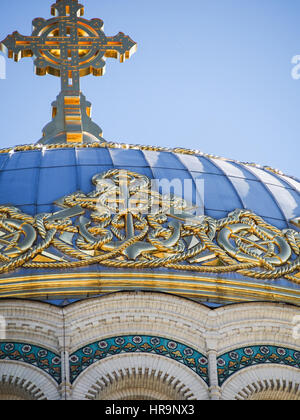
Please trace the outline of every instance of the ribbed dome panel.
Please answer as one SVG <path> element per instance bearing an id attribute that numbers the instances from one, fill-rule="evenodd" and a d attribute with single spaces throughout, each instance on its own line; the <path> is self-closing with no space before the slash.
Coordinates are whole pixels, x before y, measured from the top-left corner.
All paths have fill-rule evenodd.
<path id="1" fill-rule="evenodd" d="M 194 203 L 200 198 L 204 202 L 205 214 L 217 218 L 225 217 L 229 212 L 239 208 L 249 209 L 280 229 L 287 228 L 289 220 L 300 215 L 300 182 L 295 179 L 272 172 L 266 169 L 219 158 L 162 151 L 150 151 L 101 148 L 61 148 L 57 150 L 42 150 L 12 152 L 0 154 L 0 203 L 13 205 L 30 214 L 55 211 L 54 201 L 79 189 L 88 194 L 94 187 L 90 181 L 94 175 L 114 168 L 127 169 L 147 176 L 152 179 L 180 180 L 183 186 L 186 180 L 190 180 L 186 185 L 193 185 L 190 189 L 185 191 L 185 197 Z M 197 189 L 198 184 L 202 187 Z"/>

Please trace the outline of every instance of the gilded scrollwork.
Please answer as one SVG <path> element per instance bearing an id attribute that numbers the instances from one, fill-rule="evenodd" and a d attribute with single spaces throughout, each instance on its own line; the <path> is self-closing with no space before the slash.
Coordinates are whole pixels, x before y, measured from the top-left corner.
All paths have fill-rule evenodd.
<path id="1" fill-rule="evenodd" d="M 201 273 L 236 273 L 249 278 L 277 280 L 282 277 L 300 283 L 300 233 L 292 229 L 281 230 L 264 221 L 261 217 L 248 210 L 236 210 L 224 218 L 218 220 L 207 216 L 195 216 L 190 205 L 180 197 L 160 194 L 152 187 L 150 179 L 143 175 L 128 171 L 115 169 L 94 176 L 92 181 L 96 188 L 90 193 L 76 192 L 61 199 L 54 203 L 62 209 L 54 214 L 39 214 L 34 217 L 24 214 L 14 207 L 0 206 L 0 273 L 10 272 L 20 267 L 34 269 L 66 269 L 98 264 L 108 267 L 138 269 L 164 268 Z"/>

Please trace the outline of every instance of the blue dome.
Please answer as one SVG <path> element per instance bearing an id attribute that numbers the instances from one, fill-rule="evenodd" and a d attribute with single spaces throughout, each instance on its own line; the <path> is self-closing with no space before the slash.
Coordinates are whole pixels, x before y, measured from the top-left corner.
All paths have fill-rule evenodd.
<path id="1" fill-rule="evenodd" d="M 21 211 L 33 215 L 40 213 L 57 211 L 54 202 L 62 197 L 79 190 L 88 193 L 93 189 L 91 181 L 95 174 L 105 172 L 113 168 L 130 170 L 156 180 L 190 180 L 193 188 L 185 192 L 185 197 L 192 202 L 203 202 L 205 215 L 218 219 L 226 216 L 235 209 L 248 209 L 260 216 L 269 223 L 280 229 L 288 228 L 290 220 L 300 215 L 300 181 L 271 170 L 257 166 L 199 154 L 179 153 L 172 151 L 157 151 L 137 149 L 84 147 L 80 148 L 38 149 L 25 151 L 12 151 L 0 154 L 0 205 L 8 204 L 18 207 Z M 197 191 L 196 185 L 202 186 Z"/>
<path id="2" fill-rule="evenodd" d="M 110 292 L 132 290 L 152 290 L 176 294 L 197 299 L 212 305 L 244 301 L 263 300 L 298 304 L 300 299 L 300 235 L 299 231 L 300 201 L 300 181 L 270 168 L 238 162 L 183 149 L 172 150 L 154 147 L 96 143 L 88 145 L 19 146 L 13 149 L 0 151 L 0 249 L 1 297 L 27 297 L 49 301 L 58 304 Z M 149 189 L 149 180 L 154 180 L 152 199 L 157 201 L 160 210 L 152 214 L 147 213 L 149 201 L 143 198 L 137 211 L 124 201 L 124 191 L 113 199 L 110 194 L 123 178 L 130 182 L 131 194 L 140 183 Z M 188 204 L 183 213 L 177 212 L 181 201 L 171 195 L 173 204 L 165 206 L 168 192 L 184 199 Z M 163 191 L 166 184 L 173 186 L 171 191 Z M 205 216 L 195 218 L 193 207 L 198 209 L 197 215 Z M 115 212 L 114 204 L 123 202 Z"/>

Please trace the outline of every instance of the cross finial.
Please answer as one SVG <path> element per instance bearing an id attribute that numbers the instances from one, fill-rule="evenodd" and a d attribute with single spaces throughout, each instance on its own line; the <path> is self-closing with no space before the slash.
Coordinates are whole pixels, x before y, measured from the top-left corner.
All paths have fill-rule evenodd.
<path id="1" fill-rule="evenodd" d="M 51 14 L 54 16 L 64 16 L 68 15 L 73 16 L 78 15 L 76 16 L 80 17 L 84 15 L 84 7 L 80 4 L 78 4 L 78 0 L 57 0 L 55 4 L 52 5 L 51 10 Z"/>
<path id="2" fill-rule="evenodd" d="M 119 58 L 122 63 L 136 51 L 136 43 L 121 32 L 113 37 L 107 37 L 103 31 L 103 21 L 99 19 L 86 20 L 82 18 L 85 8 L 75 0 L 58 0 L 51 6 L 51 13 L 54 17 L 48 20 L 37 18 L 33 20 L 33 31 L 31 36 L 23 36 L 16 32 L 6 38 L 0 45 L 2 51 L 7 53 L 9 58 L 13 58 L 17 61 L 24 57 L 34 57 L 36 74 L 42 76 L 48 74 L 60 77 L 61 81 L 61 92 L 53 104 L 53 120 L 43 129 L 43 137 L 38 143 L 90 142 L 96 139 L 104 141 L 102 137 L 102 131 L 96 124 L 91 121 L 90 114 L 91 104 L 86 101 L 80 90 L 80 77 L 88 75 L 101 76 L 105 73 L 106 58 Z"/>

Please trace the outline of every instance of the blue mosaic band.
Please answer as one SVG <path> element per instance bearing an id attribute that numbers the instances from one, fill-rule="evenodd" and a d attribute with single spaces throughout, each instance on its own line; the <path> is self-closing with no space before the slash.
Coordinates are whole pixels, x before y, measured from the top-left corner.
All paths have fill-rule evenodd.
<path id="1" fill-rule="evenodd" d="M 151 353 L 167 357 L 180 363 L 191 369 L 209 386 L 208 361 L 206 356 L 194 349 L 176 341 L 156 336 L 128 335 L 108 338 L 86 345 L 70 355 L 70 379 L 72 384 L 84 370 L 98 361 L 114 355 L 130 353 Z M 293 367 L 300 369 L 300 351 L 268 345 L 250 346 L 232 350 L 217 358 L 219 387 L 223 385 L 225 381 L 235 373 L 247 367 L 266 364 L 275 364 Z M 35 366 L 51 376 L 57 383 L 61 383 L 61 360 L 59 355 L 47 349 L 27 343 L 5 342 L 0 342 L 0 361 L 5 360 L 18 361 Z"/>
<path id="2" fill-rule="evenodd" d="M 218 367 L 218 372 L 219 384 L 220 386 L 232 375 L 238 371 L 247 367 L 262 364 L 277 364 L 300 368 L 300 351 L 268 345 L 262 345 L 260 346 L 250 346 L 230 351 L 220 356 L 217 361 Z"/>
<path id="3" fill-rule="evenodd" d="M 150 353 L 165 356 L 185 365 L 192 370 L 204 380 L 207 385 L 209 383 L 208 372 L 208 361 L 206 357 L 198 351 L 178 342 L 168 339 L 160 337 L 139 335 L 139 336 L 131 335 L 109 338 L 88 345 L 78 350 L 70 355 L 70 375 L 72 384 L 80 374 L 88 367 L 94 363 L 107 357 L 119 354 L 132 353 Z"/>
<path id="4" fill-rule="evenodd" d="M 32 365 L 30 366 L 35 366 L 50 375 L 57 383 L 61 383 L 61 360 L 60 356 L 47 349 L 41 347 L 26 343 L 4 342 L 0 342 L 0 360 L 10 360 L 23 362 Z"/>

